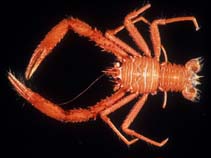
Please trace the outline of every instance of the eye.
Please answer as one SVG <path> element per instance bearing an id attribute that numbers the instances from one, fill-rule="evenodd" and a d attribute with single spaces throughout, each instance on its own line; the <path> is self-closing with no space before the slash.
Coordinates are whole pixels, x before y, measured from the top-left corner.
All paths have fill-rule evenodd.
<path id="1" fill-rule="evenodd" d="M 114 62 L 114 67 L 116 68 L 120 68 L 121 67 L 121 63 L 120 62 L 116 62 L 115 64 Z"/>

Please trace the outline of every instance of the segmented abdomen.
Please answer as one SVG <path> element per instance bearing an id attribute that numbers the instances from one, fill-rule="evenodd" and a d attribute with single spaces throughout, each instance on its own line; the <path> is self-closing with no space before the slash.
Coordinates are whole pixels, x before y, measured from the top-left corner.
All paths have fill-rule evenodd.
<path id="1" fill-rule="evenodd" d="M 189 78 L 188 73 L 184 66 L 180 65 L 179 65 L 168 63 L 161 65 L 160 76 L 159 86 L 161 90 L 166 91 L 174 91 L 176 92 L 181 91 L 187 86 L 188 78 Z"/>
<path id="2" fill-rule="evenodd" d="M 183 91 L 187 86 L 192 87 L 192 84 L 196 82 L 193 77 L 194 77 L 193 72 L 186 69 L 184 65 L 178 65 L 170 63 L 164 63 L 160 64 L 155 58 L 143 57 L 134 57 L 132 58 L 128 58 L 123 61 L 121 66 L 117 64 L 112 68 L 105 70 L 106 74 L 113 76 L 114 79 L 116 83 L 116 85 L 115 89 L 119 89 L 121 87 L 131 92 L 137 92 L 142 94 L 145 93 L 153 93 L 157 91 L 157 90 L 166 91 L 172 91 L 176 92 Z"/>

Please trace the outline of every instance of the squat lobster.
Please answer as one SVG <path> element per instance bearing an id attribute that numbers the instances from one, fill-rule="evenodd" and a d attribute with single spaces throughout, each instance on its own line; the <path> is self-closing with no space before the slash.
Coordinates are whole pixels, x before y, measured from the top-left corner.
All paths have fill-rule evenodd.
<path id="1" fill-rule="evenodd" d="M 99 115 L 119 137 L 124 142 L 128 145 L 135 143 L 139 139 L 159 147 L 163 146 L 168 140 L 168 138 L 160 142 L 151 139 L 144 136 L 129 128 L 132 123 L 142 108 L 147 99 L 149 94 L 155 95 L 159 90 L 164 93 L 164 97 L 163 108 L 165 108 L 167 100 L 167 91 L 177 92 L 181 92 L 186 99 L 194 101 L 198 98 L 198 91 L 195 86 L 199 84 L 199 77 L 197 74 L 201 68 L 201 58 L 190 59 L 185 65 L 177 65 L 168 62 L 167 55 L 165 50 L 161 43 L 160 35 L 158 26 L 183 21 L 192 21 L 197 31 L 199 27 L 195 17 L 190 16 L 184 17 L 178 17 L 166 19 L 156 19 L 151 23 L 142 16 L 138 16 L 149 8 L 150 8 L 150 4 L 148 4 L 135 11 L 130 13 L 125 17 L 124 24 L 116 29 L 107 31 L 104 36 L 98 29 L 94 29 L 84 22 L 74 18 L 64 19 L 58 24 L 48 33 L 35 50 L 26 70 L 25 75 L 26 79 L 30 79 L 41 63 L 52 51 L 52 50 L 70 29 L 81 36 L 86 37 L 93 41 L 107 52 L 114 54 L 117 58 L 118 62 L 114 63 L 114 67 L 108 69 L 103 72 L 107 75 L 109 75 L 115 80 L 115 93 L 108 97 L 91 106 L 86 109 L 78 109 L 64 110 L 57 105 L 42 97 L 42 96 L 28 88 L 23 84 L 12 74 L 8 72 L 8 79 L 14 87 L 16 91 L 36 108 L 46 115 L 59 121 L 72 122 L 80 122 L 87 121 L 94 118 Z M 142 94 L 142 96 L 133 107 L 123 122 L 121 127 L 124 132 L 129 135 L 135 137 L 135 139 L 129 140 L 118 130 L 108 117 L 109 114 L 115 111 Z M 138 31 L 134 24 L 141 21 L 149 25 L 152 44 L 153 46 L 154 56 L 152 57 L 151 52 L 143 37 Z M 127 30 L 137 46 L 144 55 L 142 56 L 135 50 L 117 37 L 115 35 L 123 29 Z M 161 50 L 163 53 L 165 58 L 164 62 L 160 63 Z"/>

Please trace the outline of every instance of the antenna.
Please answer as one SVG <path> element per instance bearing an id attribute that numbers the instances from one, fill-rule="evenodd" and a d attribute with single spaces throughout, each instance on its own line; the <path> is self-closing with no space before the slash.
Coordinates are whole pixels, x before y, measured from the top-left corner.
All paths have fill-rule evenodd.
<path id="1" fill-rule="evenodd" d="M 104 76 L 106 75 L 104 73 L 102 74 L 98 77 L 86 88 L 77 95 L 71 99 L 62 103 L 58 104 L 60 105 L 64 105 L 72 102 L 82 95 L 89 89 L 99 80 Z"/>

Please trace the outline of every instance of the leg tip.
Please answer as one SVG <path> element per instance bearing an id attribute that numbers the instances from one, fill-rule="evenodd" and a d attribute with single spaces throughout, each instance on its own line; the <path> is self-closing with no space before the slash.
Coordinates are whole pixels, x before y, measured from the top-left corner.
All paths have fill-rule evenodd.
<path id="1" fill-rule="evenodd" d="M 167 142 L 168 142 L 169 138 L 164 139 L 160 144 L 160 147 L 164 146 Z"/>
<path id="2" fill-rule="evenodd" d="M 199 31 L 200 29 L 199 25 L 197 28 L 196 26 L 196 31 Z"/>
<path id="3" fill-rule="evenodd" d="M 138 138 L 134 138 L 136 139 L 131 139 L 133 140 L 129 141 L 128 146 L 129 146 L 135 143 L 140 139 Z"/>

